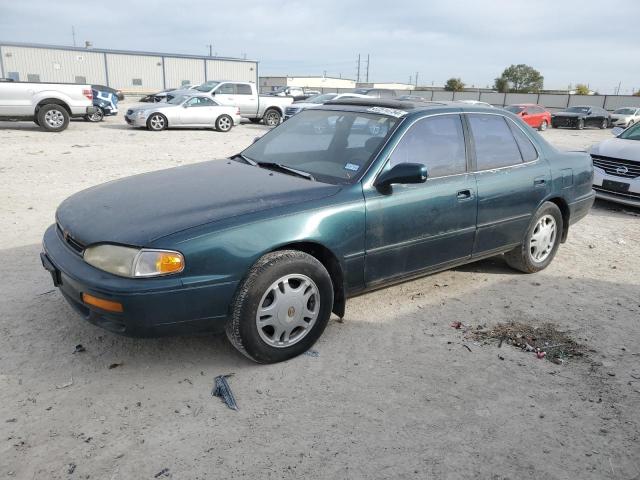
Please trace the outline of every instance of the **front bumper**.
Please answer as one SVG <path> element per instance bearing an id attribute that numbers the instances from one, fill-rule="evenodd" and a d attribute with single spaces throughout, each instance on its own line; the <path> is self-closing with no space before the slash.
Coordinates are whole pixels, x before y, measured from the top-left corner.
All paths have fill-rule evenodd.
<path id="1" fill-rule="evenodd" d="M 551 120 L 552 125 L 554 128 L 565 127 L 570 128 L 574 128 L 578 126 L 579 118 L 577 117 L 565 117 L 559 116 L 561 117 L 552 117 Z"/>
<path id="2" fill-rule="evenodd" d="M 146 123 L 147 117 L 139 117 L 136 115 L 131 115 L 125 114 L 124 118 L 127 124 L 134 127 L 139 127 L 143 128 L 146 127 Z"/>
<path id="3" fill-rule="evenodd" d="M 159 336 L 223 331 L 228 318 L 229 307 L 237 286 L 237 282 L 199 283 L 192 286 L 186 285 L 181 277 L 164 277 L 141 279 L 122 278 L 99 270 L 84 262 L 81 256 L 67 245 L 56 225 L 52 225 L 45 232 L 41 257 L 43 267 L 51 273 L 54 283 L 71 306 L 87 321 L 115 333 L 137 337 L 155 337 Z M 108 312 L 82 302 L 82 292 L 105 300 L 122 303 L 123 313 Z"/>
<path id="4" fill-rule="evenodd" d="M 598 167 L 594 167 L 594 174 L 593 187 L 598 198 L 631 206 L 640 207 L 640 177 L 630 178 L 608 174 L 602 169 Z"/>

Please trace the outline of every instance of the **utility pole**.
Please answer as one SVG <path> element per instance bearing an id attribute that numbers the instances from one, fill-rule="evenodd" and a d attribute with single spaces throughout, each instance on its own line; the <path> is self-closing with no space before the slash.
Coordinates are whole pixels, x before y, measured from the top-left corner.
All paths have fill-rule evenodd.
<path id="1" fill-rule="evenodd" d="M 358 54 L 357 63 L 357 76 L 356 83 L 359 83 L 360 81 L 360 70 L 361 58 L 360 54 Z"/>
<path id="2" fill-rule="evenodd" d="M 213 51 L 212 49 L 213 45 L 211 44 L 208 45 L 209 49 L 209 57 L 210 57 L 214 56 L 212 55 Z"/>
<path id="3" fill-rule="evenodd" d="M 417 88 L 418 84 L 418 80 L 419 72 L 416 72 L 415 77 L 415 85 Z"/>
<path id="4" fill-rule="evenodd" d="M 369 83 L 369 68 L 370 58 L 370 54 L 367 54 L 367 58 L 366 75 L 366 82 Z"/>
<path id="5" fill-rule="evenodd" d="M 75 32 L 75 28 L 72 24 L 72 29 L 71 27 L 72 33 L 72 38 L 73 46 L 76 47 Z"/>
<path id="6" fill-rule="evenodd" d="M 412 84 L 412 77 L 410 74 L 409 79 L 409 80 L 408 84 Z"/>
<path id="7" fill-rule="evenodd" d="M 327 74 L 327 72 L 325 69 L 323 72 L 323 78 L 326 78 Z"/>
<path id="8" fill-rule="evenodd" d="M 621 81 L 620 81 L 616 90 L 616 95 L 619 95 L 620 93 L 621 85 Z"/>

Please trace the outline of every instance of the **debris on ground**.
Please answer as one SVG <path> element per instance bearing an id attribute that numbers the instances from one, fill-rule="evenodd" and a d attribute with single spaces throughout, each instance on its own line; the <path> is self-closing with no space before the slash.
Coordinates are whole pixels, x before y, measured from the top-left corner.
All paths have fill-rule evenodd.
<path id="1" fill-rule="evenodd" d="M 220 397 L 230 409 L 238 411 L 238 407 L 235 398 L 232 392 L 229 384 L 227 378 L 231 377 L 233 374 L 227 375 L 222 375 L 215 377 L 215 381 L 214 388 L 212 391 L 212 396 Z"/>
<path id="2" fill-rule="evenodd" d="M 68 466 L 67 473 L 69 474 L 73 474 L 76 468 L 77 467 L 75 463 L 70 463 Z"/>
<path id="3" fill-rule="evenodd" d="M 156 474 L 155 473 L 154 478 L 158 478 L 162 476 L 168 476 L 169 473 L 169 469 L 168 468 L 164 468 Z"/>
<path id="4" fill-rule="evenodd" d="M 471 348 L 467 345 L 466 344 L 462 344 L 462 346 L 466 348 L 469 352 L 472 352 Z"/>
<path id="5" fill-rule="evenodd" d="M 64 384 L 60 385 L 55 385 L 56 389 L 63 389 L 72 386 L 74 382 L 73 379 L 73 377 L 71 377 L 70 381 Z"/>
<path id="6" fill-rule="evenodd" d="M 454 321 L 453 323 L 452 321 L 451 327 L 455 329 L 461 329 L 463 325 L 462 322 L 458 321 Z"/>
<path id="7" fill-rule="evenodd" d="M 79 345 L 76 345 L 74 351 L 72 352 L 73 354 L 85 352 L 86 351 L 85 347 L 81 344 L 77 344 Z"/>
<path id="8" fill-rule="evenodd" d="M 113 363 L 108 366 L 108 369 L 114 369 L 123 365 L 123 363 L 121 362 L 119 363 Z"/>
<path id="9" fill-rule="evenodd" d="M 320 353 L 318 351 L 310 349 L 310 350 L 305 351 L 304 354 L 305 355 L 312 357 L 319 357 L 320 355 Z"/>
<path id="10" fill-rule="evenodd" d="M 499 342 L 499 346 L 506 342 L 526 352 L 535 354 L 537 358 L 541 359 L 545 358 L 557 364 L 561 364 L 569 358 L 583 355 L 583 347 L 577 343 L 564 332 L 558 330 L 553 324 L 549 323 L 536 327 L 520 322 L 511 322 L 504 324 L 499 324 L 489 330 L 479 329 L 468 331 L 473 339 L 486 341 L 495 340 Z"/>

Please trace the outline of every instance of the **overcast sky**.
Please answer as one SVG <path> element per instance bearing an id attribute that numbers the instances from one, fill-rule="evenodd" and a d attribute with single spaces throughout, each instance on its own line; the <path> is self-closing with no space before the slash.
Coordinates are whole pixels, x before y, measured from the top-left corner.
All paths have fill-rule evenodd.
<path id="1" fill-rule="evenodd" d="M 275 0 L 189 1 L 112 0 L 101 2 L 66 0 L 0 0 L 0 40 L 67 45 L 72 45 L 71 26 L 75 26 L 77 45 L 89 39 L 95 47 L 207 55 L 210 42 L 218 55 L 250 58 L 260 61 L 260 73 L 266 75 L 328 75 L 355 78 L 357 53 L 365 56 L 371 54 L 369 80 L 406 82 L 418 72 L 420 85 L 441 85 L 451 76 L 460 77 L 469 86 L 489 86 L 509 64 L 526 63 L 538 69 L 545 77 L 544 88 L 566 88 L 569 84 L 588 83 L 593 90 L 611 94 L 621 81 L 621 94 L 640 89 L 640 0 L 503 0 L 466 1 L 390 0 L 327 0 L 311 2 Z"/>

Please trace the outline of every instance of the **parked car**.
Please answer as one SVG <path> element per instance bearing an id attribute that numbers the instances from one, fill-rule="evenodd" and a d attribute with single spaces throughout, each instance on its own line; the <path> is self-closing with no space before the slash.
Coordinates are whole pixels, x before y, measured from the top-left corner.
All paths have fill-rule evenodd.
<path id="1" fill-rule="evenodd" d="M 309 349 L 325 329 L 332 311 L 343 318 L 346 298 L 372 289 L 503 253 L 511 267 L 530 274 L 546 268 L 567 236 L 569 226 L 587 214 L 594 200 L 591 159 L 586 152 L 560 152 L 515 117 L 502 110 L 450 106 L 419 106 L 404 102 L 349 98 L 304 111 L 274 129 L 234 157 L 138 175 L 96 186 L 71 196 L 58 207 L 56 221 L 44 234 L 42 262 L 70 305 L 90 323 L 123 335 L 148 336 L 193 332 L 225 331 L 234 346 L 253 361 L 268 363 L 286 360 Z M 367 127 L 372 121 L 381 127 L 374 133 Z"/>
<path id="2" fill-rule="evenodd" d="M 591 147 L 590 152 L 594 167 L 594 177 L 593 184 L 597 197 L 611 201 L 636 207 L 640 207 L 640 123 L 637 123 L 626 129 L 617 126 L 611 131 L 616 137 L 604 141 Z"/>
<path id="3" fill-rule="evenodd" d="M 32 121 L 45 130 L 53 132 L 58 132 L 67 128 L 70 118 L 91 115 L 95 112 L 95 108 L 92 104 L 93 100 L 92 90 L 89 85 L 53 83 L 25 82 L 15 82 L 0 82 L 0 120 Z"/>
<path id="4" fill-rule="evenodd" d="M 431 101 L 427 99 L 427 98 L 415 95 L 404 95 L 397 97 L 397 100 L 401 101 L 422 102 L 427 102 Z"/>
<path id="5" fill-rule="evenodd" d="M 551 123 L 551 113 L 541 106 L 534 104 L 516 104 L 505 107 L 506 110 L 522 118 L 525 123 L 541 131 L 545 131 Z"/>
<path id="6" fill-rule="evenodd" d="M 154 94 L 146 95 L 139 99 L 139 102 L 146 103 L 154 103 L 165 102 L 172 99 L 174 96 L 171 92 L 159 92 Z"/>
<path id="7" fill-rule="evenodd" d="M 626 128 L 640 121 L 640 108 L 636 107 L 624 107 L 615 110 L 611 115 L 611 123 L 613 127 L 617 126 L 621 127 Z"/>
<path id="8" fill-rule="evenodd" d="M 143 127 L 153 131 L 159 131 L 169 128 L 214 128 L 221 132 L 229 132 L 234 125 L 240 124 L 240 111 L 238 107 L 224 106 L 219 104 L 208 95 L 191 93 L 176 96 L 167 102 L 145 105 L 128 109 L 125 116 L 125 122 L 134 127 Z"/>
<path id="9" fill-rule="evenodd" d="M 308 108 L 314 108 L 329 101 L 345 98 L 351 98 L 366 97 L 366 95 L 361 95 L 353 93 L 327 93 L 314 96 L 302 101 L 295 101 L 289 106 L 285 108 L 284 119 L 285 120 L 298 113 Z"/>
<path id="10" fill-rule="evenodd" d="M 394 90 L 377 88 L 358 88 L 353 91 L 354 93 L 367 96 L 372 98 L 385 99 L 393 99 L 396 97 L 396 93 Z"/>
<path id="11" fill-rule="evenodd" d="M 587 106 L 575 106 L 569 107 L 563 111 L 552 113 L 551 124 L 553 128 L 566 127 L 578 129 L 582 129 L 589 126 L 595 126 L 604 129 L 610 126 L 611 120 L 610 114 L 603 108 L 585 105 Z"/>
<path id="12" fill-rule="evenodd" d="M 112 93 L 112 94 L 117 95 L 116 96 L 119 102 L 125 99 L 125 97 L 121 90 L 110 87 L 103 85 L 91 85 L 92 89 L 100 91 Z"/>
<path id="13" fill-rule="evenodd" d="M 469 104 L 470 105 L 480 106 L 488 108 L 494 108 L 493 105 L 489 104 L 489 103 L 476 100 L 471 100 L 465 99 L 467 100 L 455 100 L 456 102 Z"/>
<path id="14" fill-rule="evenodd" d="M 239 107 L 242 117 L 247 118 L 254 123 L 262 121 L 269 126 L 277 126 L 282 120 L 286 106 L 292 103 L 293 99 L 289 97 L 281 97 L 266 95 L 257 95 L 256 84 L 249 82 L 221 81 L 208 81 L 191 90 L 175 90 L 171 95 L 178 95 L 196 92 L 210 94 L 218 104 Z"/>
<path id="15" fill-rule="evenodd" d="M 93 122 L 101 122 L 105 116 L 115 116 L 118 112 L 118 100 L 116 95 L 107 91 L 99 91 L 92 88 L 93 100 L 93 104 L 96 110 L 93 114 L 84 116 L 85 120 Z"/>

